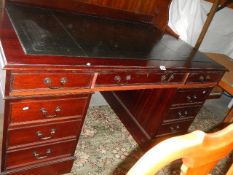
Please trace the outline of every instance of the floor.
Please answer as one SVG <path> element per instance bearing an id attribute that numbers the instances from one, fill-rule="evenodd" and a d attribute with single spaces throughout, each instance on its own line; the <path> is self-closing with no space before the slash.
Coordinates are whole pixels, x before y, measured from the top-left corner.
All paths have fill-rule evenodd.
<path id="1" fill-rule="evenodd" d="M 125 175 L 128 170 L 143 153 L 139 148 L 137 144 L 129 133 L 120 121 L 110 106 L 106 105 L 107 106 L 97 106 L 89 108 L 85 122 L 75 154 L 77 158 L 73 165 L 72 172 L 66 175 Z M 205 108 L 202 108 L 195 120 L 189 129 L 190 132 L 198 129 L 200 130 L 207 131 L 217 125 L 220 121 L 216 121 L 216 116 Z M 224 175 L 224 167 L 228 164 L 224 162 L 219 165 L 214 171 L 213 175 Z M 169 167 L 162 170 L 158 175 L 171 175 L 174 168 Z"/>
<path id="2" fill-rule="evenodd" d="M 211 99 L 206 101 L 204 105 L 209 111 L 213 112 L 216 116 L 217 118 L 218 116 L 218 120 L 223 120 L 227 113 L 228 109 L 228 105 L 231 100 L 232 99 L 228 96 L 224 94 L 219 98 L 217 99 Z"/>

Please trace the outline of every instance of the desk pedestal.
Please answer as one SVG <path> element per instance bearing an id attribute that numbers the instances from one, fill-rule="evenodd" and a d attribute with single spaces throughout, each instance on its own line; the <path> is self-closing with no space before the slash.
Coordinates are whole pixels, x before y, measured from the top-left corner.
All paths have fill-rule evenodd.
<path id="1" fill-rule="evenodd" d="M 186 132 L 194 119 L 196 115 L 199 111 L 202 105 L 209 94 L 212 88 L 201 88 L 181 89 L 177 89 L 173 88 L 171 89 L 155 89 L 151 90 L 131 91 L 102 92 L 103 95 L 113 109 L 127 128 L 139 145 L 143 145 L 147 142 L 153 139 L 160 140 L 165 137 L 182 134 Z"/>

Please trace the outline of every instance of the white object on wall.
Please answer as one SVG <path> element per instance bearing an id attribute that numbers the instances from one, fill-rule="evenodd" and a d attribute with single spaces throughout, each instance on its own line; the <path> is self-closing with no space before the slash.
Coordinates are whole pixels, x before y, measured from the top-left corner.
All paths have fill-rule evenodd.
<path id="1" fill-rule="evenodd" d="M 170 7 L 169 18 L 169 26 L 179 35 L 181 39 L 194 46 L 204 23 L 212 5 L 212 4 L 206 1 L 202 0 L 173 0 Z M 226 7 L 220 11 L 216 13 L 216 14 L 203 41 L 201 45 L 200 50 L 204 52 L 215 52 L 225 54 L 233 58 L 233 10 Z"/>
<path id="2" fill-rule="evenodd" d="M 170 7 L 169 16 L 169 23 L 168 25 L 179 35 L 181 39 L 192 45 L 195 45 L 195 43 L 202 27 L 204 23 L 205 18 L 205 14 L 203 14 L 201 6 L 200 0 L 173 0 Z"/>

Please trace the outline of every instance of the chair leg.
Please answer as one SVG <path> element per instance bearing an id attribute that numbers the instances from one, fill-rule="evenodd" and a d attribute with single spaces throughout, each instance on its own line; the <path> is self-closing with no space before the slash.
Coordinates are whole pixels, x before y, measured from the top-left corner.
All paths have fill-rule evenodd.
<path id="1" fill-rule="evenodd" d="M 232 123 L 233 121 L 233 108 L 232 106 L 228 113 L 225 119 L 224 118 L 224 123 Z"/>
<path id="2" fill-rule="evenodd" d="M 226 175 L 233 175 L 233 164 L 232 164 L 228 171 Z"/>

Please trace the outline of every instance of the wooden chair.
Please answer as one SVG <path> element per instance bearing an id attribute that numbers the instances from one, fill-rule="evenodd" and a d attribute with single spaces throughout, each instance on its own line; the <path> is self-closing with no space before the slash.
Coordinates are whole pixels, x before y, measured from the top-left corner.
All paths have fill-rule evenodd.
<path id="1" fill-rule="evenodd" d="M 218 161 L 226 156 L 233 148 L 233 123 L 222 130 L 214 133 L 208 134 L 201 131 L 195 131 L 191 133 L 184 135 L 170 138 L 160 143 L 152 148 L 142 156 L 139 160 L 129 171 L 126 175 L 153 175 L 166 165 L 175 160 L 182 158 L 183 163 L 181 167 L 181 175 L 207 175 L 218 162 Z M 228 171 L 227 175 L 233 175 L 233 167 L 232 165 Z"/>

